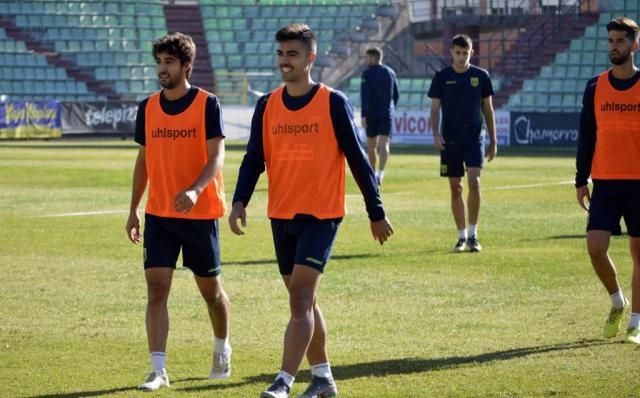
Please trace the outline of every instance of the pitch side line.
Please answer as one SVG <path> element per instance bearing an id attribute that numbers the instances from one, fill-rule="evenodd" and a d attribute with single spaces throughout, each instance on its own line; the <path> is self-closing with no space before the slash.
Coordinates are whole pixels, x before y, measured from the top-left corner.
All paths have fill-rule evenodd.
<path id="1" fill-rule="evenodd" d="M 563 182 L 543 183 L 532 184 L 514 185 L 504 186 L 492 187 L 484 188 L 484 190 L 502 190 L 519 189 L 523 189 L 540 187 L 560 185 L 565 185 L 574 184 L 574 181 L 561 181 Z"/>
<path id="2" fill-rule="evenodd" d="M 77 212 L 63 213 L 53 214 L 49 214 L 40 217 L 68 217 L 87 216 L 96 215 L 119 214 L 125 214 L 129 212 L 125 210 L 104 210 L 103 211 L 99 211 Z"/>
<path id="3" fill-rule="evenodd" d="M 383 197 L 391 196 L 408 195 L 414 195 L 414 192 L 390 192 L 388 193 L 381 193 L 382 198 Z M 348 198 L 362 198 L 362 194 L 346 194 L 345 196 Z"/>

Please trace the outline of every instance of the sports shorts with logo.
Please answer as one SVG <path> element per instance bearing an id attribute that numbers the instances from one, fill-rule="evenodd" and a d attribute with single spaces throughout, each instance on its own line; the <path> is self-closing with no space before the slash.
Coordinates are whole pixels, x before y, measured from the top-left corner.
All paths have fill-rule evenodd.
<path id="1" fill-rule="evenodd" d="M 632 237 L 640 237 L 640 180 L 593 180 L 593 190 L 589 207 L 589 214 L 587 226 L 587 231 L 594 230 L 601 230 L 613 232 L 619 229 L 620 218 L 624 219 L 627 229 L 628 234 Z"/>
<path id="2" fill-rule="evenodd" d="M 386 115 L 384 116 L 374 116 L 366 118 L 367 125 L 366 129 L 366 133 L 369 138 L 372 138 L 381 135 L 390 136 L 392 127 L 391 124 L 391 115 Z"/>
<path id="3" fill-rule="evenodd" d="M 320 220 L 307 216 L 301 219 L 297 218 L 292 220 L 271 219 L 271 224 L 277 261 L 281 275 L 291 275 L 295 264 L 308 266 L 317 270 L 322 273 L 331 253 L 341 219 Z"/>
<path id="4" fill-rule="evenodd" d="M 482 168 L 484 160 L 484 145 L 481 141 L 477 143 L 463 144 L 458 144 L 446 143 L 443 150 L 441 151 L 440 174 L 443 177 L 464 177 L 466 168 L 473 167 Z"/>
<path id="5" fill-rule="evenodd" d="M 144 269 L 158 267 L 175 268 L 179 253 L 182 249 L 183 266 L 189 268 L 196 276 L 205 277 L 215 277 L 221 273 L 221 268 L 218 223 L 216 219 L 201 220 L 170 218 L 156 216 L 146 213 L 145 217 L 144 236 Z"/>

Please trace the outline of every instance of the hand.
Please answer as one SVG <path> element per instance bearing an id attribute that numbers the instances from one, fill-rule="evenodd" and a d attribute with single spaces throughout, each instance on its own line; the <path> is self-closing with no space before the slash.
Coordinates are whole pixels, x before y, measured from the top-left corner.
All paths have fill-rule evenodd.
<path id="1" fill-rule="evenodd" d="M 394 232 L 393 228 L 391 224 L 387 218 L 377 221 L 371 221 L 370 224 L 371 230 L 374 240 L 377 240 L 382 246 L 386 240 L 390 238 L 390 237 Z"/>
<path id="2" fill-rule="evenodd" d="M 439 151 L 443 151 L 445 149 L 444 144 L 444 142 L 439 134 L 435 134 L 437 135 L 434 135 L 434 144 L 435 148 Z"/>
<path id="3" fill-rule="evenodd" d="M 188 213 L 195 205 L 198 199 L 199 194 L 193 189 L 189 188 L 178 193 L 174 198 L 174 207 L 175 211 L 183 213 Z"/>
<path id="4" fill-rule="evenodd" d="M 361 125 L 363 128 L 367 128 L 367 121 L 366 117 L 362 117 L 361 120 Z"/>
<path id="5" fill-rule="evenodd" d="M 497 154 L 497 143 L 495 142 L 490 142 L 487 151 L 486 156 L 489 162 L 490 162 L 494 159 Z"/>
<path id="6" fill-rule="evenodd" d="M 239 235 L 244 235 L 244 231 L 240 229 L 237 223 L 238 217 L 241 221 L 241 225 L 246 228 L 246 210 L 242 202 L 235 202 L 232 207 L 231 211 L 229 215 L 228 220 L 230 228 L 234 234 Z"/>
<path id="7" fill-rule="evenodd" d="M 576 190 L 576 194 L 579 205 L 586 211 L 588 211 L 589 207 L 587 203 L 585 203 L 585 198 L 590 203 L 591 200 L 588 185 L 583 185 L 585 186 L 577 187 Z"/>
<path id="8" fill-rule="evenodd" d="M 140 242 L 140 220 L 137 211 L 130 212 L 125 228 L 128 237 L 132 243 L 136 244 Z"/>

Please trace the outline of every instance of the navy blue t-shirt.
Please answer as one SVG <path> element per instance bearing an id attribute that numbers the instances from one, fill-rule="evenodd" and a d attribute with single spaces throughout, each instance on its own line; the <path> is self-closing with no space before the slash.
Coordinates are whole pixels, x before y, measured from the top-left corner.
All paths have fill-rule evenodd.
<path id="1" fill-rule="evenodd" d="M 330 114 L 338 145 L 344 154 L 352 174 L 363 195 L 368 216 L 371 221 L 378 221 L 385 218 L 385 214 L 380 197 L 374 173 L 364 152 L 357 133 L 358 129 L 354 122 L 354 115 L 353 108 L 344 94 L 335 90 L 330 93 Z M 262 129 L 263 125 L 263 117 L 270 92 L 259 99 L 252 118 L 250 137 L 247 146 L 247 152 L 242 161 L 232 203 L 241 202 L 246 207 L 252 195 L 260 175 L 265 169 L 265 164 Z M 293 97 L 288 94 L 286 88 L 282 92 L 284 105 L 292 112 L 304 108 L 312 99 L 320 87 L 317 83 L 308 93 L 300 97 Z M 309 215 L 299 215 L 303 218 Z"/>
<path id="2" fill-rule="evenodd" d="M 597 126 L 594 105 L 596 87 L 599 75 L 592 78 L 588 81 L 583 94 L 582 107 L 576 159 L 576 171 L 575 186 L 580 187 L 588 184 L 588 179 L 591 173 L 591 169 L 593 157 L 595 151 Z M 610 71 L 607 75 L 610 83 L 616 90 L 623 91 L 633 87 L 640 78 L 640 71 L 637 71 L 634 76 L 628 79 L 616 79 Z"/>
<path id="3" fill-rule="evenodd" d="M 399 99 L 398 83 L 395 73 L 390 67 L 380 64 L 376 64 L 368 67 L 363 73 L 361 79 L 361 117 L 381 117 L 393 115 L 392 114 Z"/>
<path id="4" fill-rule="evenodd" d="M 224 131 L 222 119 L 222 113 L 218 98 L 214 95 L 210 94 L 207 99 L 205 106 L 205 117 L 206 139 L 211 139 L 220 136 L 224 138 Z M 160 104 L 163 111 L 169 115 L 177 115 L 185 111 L 191 104 L 195 98 L 198 92 L 197 87 L 191 86 L 187 93 L 179 99 L 171 101 L 167 99 L 161 93 L 160 98 Z M 144 146 L 146 142 L 145 133 L 145 122 L 146 118 L 145 111 L 147 103 L 149 98 L 146 98 L 139 104 L 137 114 L 136 120 L 135 141 L 139 144 Z"/>
<path id="5" fill-rule="evenodd" d="M 483 121 L 482 100 L 495 94 L 489 74 L 486 70 L 470 64 L 469 69 L 463 73 L 458 73 L 450 66 L 437 72 L 432 81 L 428 94 L 430 98 L 440 99 L 442 116 L 441 121 L 441 133 L 445 143 L 462 144 L 474 143 L 483 141 L 482 130 Z"/>

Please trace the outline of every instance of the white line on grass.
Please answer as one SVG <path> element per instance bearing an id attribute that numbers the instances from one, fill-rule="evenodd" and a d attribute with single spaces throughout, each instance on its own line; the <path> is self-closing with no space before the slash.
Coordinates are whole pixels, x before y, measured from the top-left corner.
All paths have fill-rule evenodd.
<path id="1" fill-rule="evenodd" d="M 415 194 L 412 192 L 390 192 L 388 193 L 383 193 L 382 195 L 383 197 L 390 196 L 407 195 L 411 195 Z M 362 198 L 362 194 L 346 194 L 346 197 L 351 198 Z"/>
<path id="2" fill-rule="evenodd" d="M 129 212 L 125 210 L 104 210 L 100 211 L 77 212 L 67 213 L 49 214 L 40 217 L 65 217 L 86 216 L 96 215 L 117 214 L 125 214 Z"/>
<path id="3" fill-rule="evenodd" d="M 574 184 L 574 181 L 560 181 L 562 182 L 542 183 L 533 184 L 513 185 L 493 187 L 483 188 L 486 190 L 502 190 L 519 189 L 523 189 L 541 187 L 559 185 L 565 185 Z"/>

